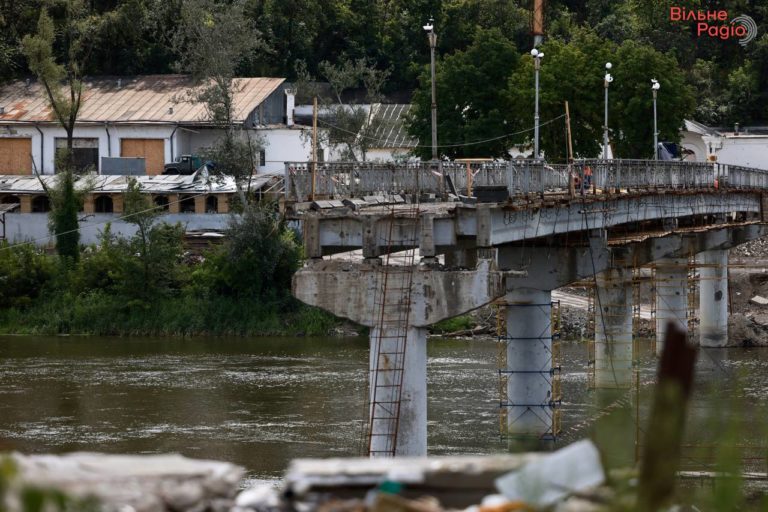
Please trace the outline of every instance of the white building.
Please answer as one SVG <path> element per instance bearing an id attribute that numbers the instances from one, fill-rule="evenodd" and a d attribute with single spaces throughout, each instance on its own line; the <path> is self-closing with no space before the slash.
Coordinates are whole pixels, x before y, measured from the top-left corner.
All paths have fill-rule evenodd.
<path id="1" fill-rule="evenodd" d="M 101 170 L 102 157 L 136 157 L 144 159 L 146 174 L 161 174 L 164 166 L 182 155 L 199 153 L 218 139 L 222 133 L 208 121 L 205 104 L 191 102 L 189 93 L 195 86 L 190 77 L 182 75 L 152 75 L 120 78 L 94 78 L 85 80 L 83 101 L 75 131 L 74 151 L 76 162 Z M 66 133 L 56 121 L 40 84 L 35 81 L 16 81 L 0 88 L 0 174 L 55 174 L 55 151 L 66 146 Z M 309 128 L 296 125 L 293 118 L 294 93 L 281 78 L 237 78 L 235 82 L 235 121 L 244 125 L 250 136 L 257 137 L 263 144 L 256 172 L 283 172 L 285 161 L 310 160 L 311 150 L 307 137 L 301 133 Z"/>
<path id="2" fill-rule="evenodd" d="M 686 120 L 685 128 L 681 134 L 682 138 L 681 144 L 686 153 L 683 157 L 687 160 L 703 162 L 708 161 L 724 164 L 736 165 L 768 170 L 768 130 L 764 127 L 746 127 L 742 129 L 729 131 L 721 129 L 708 127 L 700 123 Z"/>

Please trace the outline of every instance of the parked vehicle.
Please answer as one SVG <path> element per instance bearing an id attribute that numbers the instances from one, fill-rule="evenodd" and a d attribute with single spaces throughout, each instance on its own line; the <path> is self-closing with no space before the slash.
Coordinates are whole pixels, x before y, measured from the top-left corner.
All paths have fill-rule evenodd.
<path id="1" fill-rule="evenodd" d="M 165 163 L 164 168 L 163 175 L 191 175 L 203 165 L 203 162 L 199 156 L 195 155 L 180 155 L 173 163 Z"/>

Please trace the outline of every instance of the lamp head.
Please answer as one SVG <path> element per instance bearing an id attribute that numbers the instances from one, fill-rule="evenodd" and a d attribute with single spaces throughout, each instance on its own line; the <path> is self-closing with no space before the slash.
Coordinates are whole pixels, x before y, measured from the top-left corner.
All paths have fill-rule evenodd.
<path id="1" fill-rule="evenodd" d="M 538 57 L 539 53 L 538 49 L 534 48 L 530 51 L 530 53 L 534 58 Z"/>
<path id="2" fill-rule="evenodd" d="M 660 89 L 660 85 L 658 81 L 655 79 L 651 79 L 652 85 L 652 90 L 657 91 Z"/>
<path id="3" fill-rule="evenodd" d="M 611 62 L 607 62 L 605 65 L 605 69 L 608 70 L 612 69 L 612 64 Z"/>
<path id="4" fill-rule="evenodd" d="M 427 32 L 432 32 L 434 28 L 434 19 L 432 18 L 430 18 L 428 22 L 423 27 L 423 29 Z"/>
<path id="5" fill-rule="evenodd" d="M 606 83 L 609 83 L 613 82 L 614 78 L 613 77 L 610 73 L 606 73 L 604 79 Z"/>

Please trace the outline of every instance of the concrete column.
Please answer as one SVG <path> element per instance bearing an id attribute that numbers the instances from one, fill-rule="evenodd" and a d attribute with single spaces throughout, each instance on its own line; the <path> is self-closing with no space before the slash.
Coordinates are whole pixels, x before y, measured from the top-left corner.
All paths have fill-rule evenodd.
<path id="1" fill-rule="evenodd" d="M 20 195 L 19 198 L 20 204 L 19 213 L 32 213 L 32 196 L 28 195 Z"/>
<path id="2" fill-rule="evenodd" d="M 656 341 L 657 354 L 661 354 L 666 333 L 667 325 L 670 321 L 676 324 L 681 329 L 687 332 L 688 292 L 688 263 L 686 259 L 667 258 L 658 260 L 656 264 L 656 276 L 655 280 L 656 294 Z"/>
<path id="3" fill-rule="evenodd" d="M 180 213 L 180 194 L 168 194 L 169 206 L 169 213 Z"/>
<path id="4" fill-rule="evenodd" d="M 722 347 L 727 345 L 728 325 L 728 251 L 724 250 L 704 251 L 698 255 L 697 259 L 700 264 L 699 271 L 700 280 L 699 285 L 699 316 L 700 322 L 699 326 L 700 342 L 701 347 Z"/>
<path id="5" fill-rule="evenodd" d="M 218 213 L 229 213 L 229 201 L 230 195 L 222 194 L 217 195 L 218 201 Z"/>
<path id="6" fill-rule="evenodd" d="M 507 354 L 508 434 L 515 436 L 526 435 L 544 437 L 552 434 L 552 365 L 551 292 L 526 288 L 511 290 L 505 296 L 506 304 Z"/>
<path id="7" fill-rule="evenodd" d="M 373 418 L 371 445 L 371 453 L 373 457 L 390 456 L 396 428 L 397 432 L 395 456 L 427 456 L 427 385 L 426 376 L 427 354 L 426 350 L 427 328 L 421 327 L 409 327 L 406 334 L 404 363 L 401 354 L 403 345 L 402 330 L 396 327 L 387 328 L 383 335 L 379 335 L 379 327 L 372 327 L 370 337 L 370 387 Z M 401 379 L 399 422 L 397 426 L 393 418 L 398 395 L 398 385 Z M 378 363 L 379 372 L 375 371 Z"/>
<path id="8" fill-rule="evenodd" d="M 631 387 L 633 356 L 632 344 L 633 334 L 631 271 L 624 269 L 610 269 L 596 275 L 595 309 L 595 387 L 606 389 L 623 389 Z"/>
<path id="9" fill-rule="evenodd" d="M 206 214 L 206 196 L 201 195 L 197 195 L 194 197 L 195 213 L 198 214 Z"/>

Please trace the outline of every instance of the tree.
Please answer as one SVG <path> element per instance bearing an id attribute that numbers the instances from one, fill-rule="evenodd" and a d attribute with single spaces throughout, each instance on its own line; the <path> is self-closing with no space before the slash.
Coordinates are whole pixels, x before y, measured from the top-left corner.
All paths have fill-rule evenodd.
<path id="1" fill-rule="evenodd" d="M 444 146 L 439 149 L 440 154 L 452 157 L 505 157 L 510 146 L 510 134 L 516 127 L 507 95 L 504 90 L 510 75 L 517 65 L 519 57 L 515 46 L 496 29 L 478 31 L 472 45 L 465 51 L 460 51 L 446 57 L 436 67 L 437 116 L 438 144 Z M 431 75 L 427 66 L 421 74 L 420 86 L 414 93 L 412 110 L 408 125 L 408 132 L 421 142 L 415 153 L 425 159 L 431 158 Z M 474 143 L 482 140 L 489 141 L 479 144 Z"/>
<path id="2" fill-rule="evenodd" d="M 579 30 L 569 43 L 556 39 L 550 39 L 540 48 L 544 55 L 540 70 L 540 148 L 548 161 L 564 161 L 567 157 L 564 121 L 559 119 L 565 114 L 564 102 L 569 101 L 574 155 L 578 157 L 594 157 L 599 153 L 602 134 L 603 114 L 602 102 L 603 96 L 602 81 L 604 64 L 611 54 L 612 47 L 589 31 Z M 508 82 L 507 92 L 511 111 L 519 118 L 516 127 L 525 132 L 515 137 L 515 142 L 530 144 L 533 139 L 534 87 L 534 59 L 527 53 L 521 60 Z"/>
<path id="3" fill-rule="evenodd" d="M 680 68 L 676 59 L 671 54 L 663 54 L 648 46 L 639 44 L 632 41 L 627 41 L 619 47 L 613 61 L 615 65 L 612 71 L 616 79 L 611 85 L 611 102 L 609 106 L 613 119 L 611 123 L 613 148 L 617 156 L 623 158 L 651 158 L 653 154 L 653 112 L 651 86 L 650 78 L 658 79 L 661 86 L 658 96 L 658 128 L 660 141 L 678 142 L 685 118 L 693 114 L 695 103 L 692 87 L 687 84 L 684 73 Z"/>
<path id="4" fill-rule="evenodd" d="M 379 70 L 362 58 L 357 60 L 344 60 L 335 65 L 327 61 L 321 62 L 319 66 L 321 76 L 329 83 L 331 95 L 320 94 L 316 87 L 316 81 L 310 74 L 305 63 L 301 62 L 297 63 L 297 89 L 306 97 L 317 96 L 319 108 L 323 110 L 330 119 L 325 125 L 326 129 L 320 136 L 326 138 L 325 142 L 339 151 L 342 159 L 353 161 L 366 160 L 368 150 L 379 142 L 373 137 L 380 125 L 371 115 L 370 105 L 382 101 L 381 91 L 389 74 L 389 70 Z"/>
<path id="5" fill-rule="evenodd" d="M 179 27 L 173 38 L 173 45 L 179 57 L 177 67 L 193 76 L 199 85 L 189 92 L 191 99 L 206 106 L 209 121 L 213 126 L 222 130 L 223 134 L 206 152 L 206 156 L 216 162 L 214 172 L 220 176 L 233 176 L 242 205 L 247 205 L 247 187 L 255 168 L 258 151 L 263 142 L 245 129 L 242 120 L 237 120 L 238 113 L 234 100 L 239 88 L 235 76 L 239 63 L 262 46 L 260 36 L 253 23 L 244 14 L 244 3 L 237 1 L 231 4 L 218 4 L 211 0 L 187 0 L 182 5 Z"/>
<path id="6" fill-rule="evenodd" d="M 36 75 L 42 86 L 55 119 L 66 132 L 66 150 L 57 155 L 56 169 L 61 173 L 54 189 L 49 189 L 44 181 L 40 180 L 51 202 L 50 226 L 57 239 L 57 251 L 64 258 L 75 262 L 79 257 L 79 236 L 77 215 L 81 205 L 81 197 L 75 190 L 75 167 L 72 150 L 75 126 L 82 103 L 83 84 L 81 78 L 81 63 L 87 59 L 87 34 L 94 21 L 86 17 L 86 10 L 81 0 L 66 0 L 64 25 L 61 29 L 65 54 L 64 64 L 58 63 L 55 53 L 56 33 L 53 21 L 45 8 L 41 10 L 36 35 L 26 35 L 22 41 L 22 51 L 28 61 L 30 70 Z"/>

